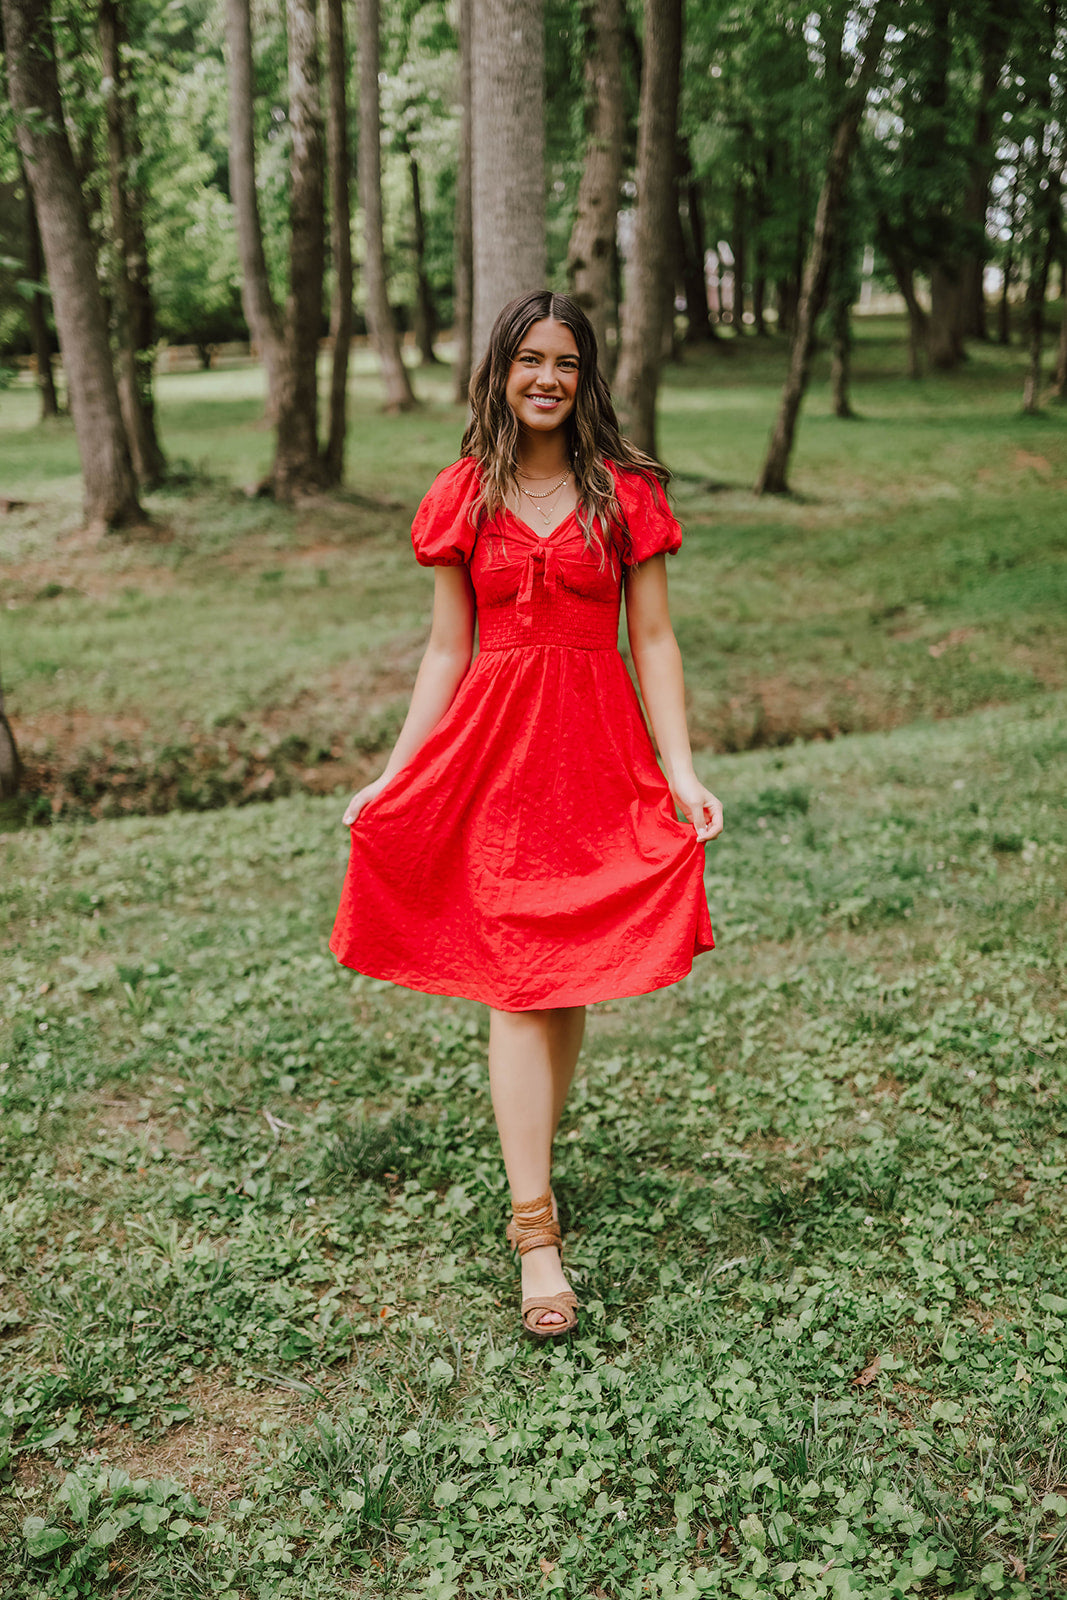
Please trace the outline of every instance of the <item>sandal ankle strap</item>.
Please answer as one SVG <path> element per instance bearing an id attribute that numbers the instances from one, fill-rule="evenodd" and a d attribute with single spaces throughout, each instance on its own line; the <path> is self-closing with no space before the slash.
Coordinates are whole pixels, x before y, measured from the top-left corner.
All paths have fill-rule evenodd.
<path id="1" fill-rule="evenodd" d="M 507 1242 L 522 1256 L 534 1249 L 549 1246 L 560 1250 L 562 1242 L 559 1224 L 552 1214 L 552 1195 L 551 1191 L 533 1201 L 512 1203 L 512 1219 L 506 1230 Z"/>

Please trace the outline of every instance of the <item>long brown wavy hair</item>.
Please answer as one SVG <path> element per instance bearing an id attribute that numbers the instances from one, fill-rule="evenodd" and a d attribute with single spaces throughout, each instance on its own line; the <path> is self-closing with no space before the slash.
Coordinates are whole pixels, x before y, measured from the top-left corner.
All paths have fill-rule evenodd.
<path id="1" fill-rule="evenodd" d="M 614 541 L 624 562 L 631 552 L 628 528 L 607 461 L 640 474 L 654 489 L 665 490 L 671 476 L 666 466 L 638 449 L 621 434 L 610 391 L 598 367 L 596 336 L 587 316 L 573 297 L 542 290 L 528 293 L 504 305 L 493 326 L 486 353 L 471 379 L 469 393 L 472 416 L 461 443 L 461 455 L 475 458 L 481 469 L 481 513 L 490 519 L 504 509 L 509 494 L 517 490 L 518 421 L 505 396 L 511 366 L 532 324 L 549 318 L 570 329 L 578 349 L 578 383 L 574 408 L 565 422 L 569 454 L 578 498 L 578 520 L 587 546 L 605 556 Z"/>

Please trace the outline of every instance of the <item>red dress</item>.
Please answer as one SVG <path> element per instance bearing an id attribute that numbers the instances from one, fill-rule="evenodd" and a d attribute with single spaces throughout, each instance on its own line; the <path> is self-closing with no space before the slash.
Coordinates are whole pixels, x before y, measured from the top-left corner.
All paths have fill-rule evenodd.
<path id="1" fill-rule="evenodd" d="M 617 553 L 603 563 L 587 548 L 574 514 L 543 539 L 508 511 L 476 529 L 467 515 L 478 496 L 477 464 L 465 457 L 438 476 L 416 514 L 411 535 L 420 564 L 468 564 L 477 606 L 479 652 L 444 716 L 411 760 L 361 813 L 351 831 L 351 857 L 330 946 L 343 965 L 424 992 L 467 997 L 507 1011 L 576 1005 L 646 992 L 679 980 L 714 942 L 703 885 L 704 850 L 691 825 L 679 821 L 617 643 L 623 565 Z M 682 535 L 663 498 L 634 473 L 613 469 L 628 524 L 632 563 L 678 549 Z"/>

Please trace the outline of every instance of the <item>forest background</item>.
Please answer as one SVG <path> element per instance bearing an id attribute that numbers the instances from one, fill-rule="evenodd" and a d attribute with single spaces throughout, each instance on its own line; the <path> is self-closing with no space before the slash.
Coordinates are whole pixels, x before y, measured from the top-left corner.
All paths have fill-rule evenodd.
<path id="1" fill-rule="evenodd" d="M 1054 0 L 810 7 L 552 0 L 162 5 L 1 0 L 6 100 L 0 130 L 0 755 L 0 957 L 0 1586 L 6 1596 L 658 1595 L 1052 1597 L 1067 1583 L 1062 957 L 1065 571 L 1064 16 Z M 484 1084 L 484 1018 L 473 1006 L 404 995 L 337 970 L 323 946 L 344 860 L 342 797 L 378 768 L 396 733 L 425 634 L 428 591 L 406 539 L 413 507 L 462 434 L 466 380 L 500 302 L 545 281 L 584 300 L 628 431 L 670 464 L 687 543 L 670 576 L 699 770 L 727 801 L 727 831 L 707 869 L 719 948 L 676 990 L 594 1011 L 583 1074 L 562 1131 L 558 1182 L 584 1327 L 569 1351 L 521 1351 L 500 1232 L 504 1192 Z"/>

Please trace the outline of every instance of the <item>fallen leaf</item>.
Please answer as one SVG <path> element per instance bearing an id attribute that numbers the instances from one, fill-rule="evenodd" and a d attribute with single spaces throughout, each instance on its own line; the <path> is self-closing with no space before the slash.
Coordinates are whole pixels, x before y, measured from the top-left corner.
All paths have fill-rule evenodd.
<path id="1" fill-rule="evenodd" d="M 869 1387 L 875 1380 L 881 1369 L 881 1355 L 876 1355 L 872 1362 L 853 1378 L 850 1385 L 864 1389 Z"/>
<path id="2" fill-rule="evenodd" d="M 696 1541 L 696 1546 L 697 1550 L 703 1550 L 706 1543 L 707 1531 L 706 1527 L 701 1527 L 698 1531 Z"/>
<path id="3" fill-rule="evenodd" d="M 1016 1369 L 1014 1375 L 1014 1381 L 1022 1386 L 1027 1387 L 1032 1383 L 1032 1379 L 1021 1359 L 1017 1363 Z"/>
<path id="4" fill-rule="evenodd" d="M 384 1305 L 379 1312 L 379 1317 L 383 1320 L 395 1314 L 395 1308 L 389 1305 Z"/>
<path id="5" fill-rule="evenodd" d="M 545 1557 L 539 1559 L 539 1566 L 542 1573 L 546 1576 L 550 1574 L 555 1569 L 556 1563 L 548 1561 Z"/>
<path id="6" fill-rule="evenodd" d="M 1019 1580 L 1025 1580 L 1026 1574 L 1026 1570 L 1024 1562 L 1019 1558 L 1013 1555 L 1009 1555 L 1008 1557 L 1015 1575 Z"/>

